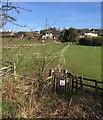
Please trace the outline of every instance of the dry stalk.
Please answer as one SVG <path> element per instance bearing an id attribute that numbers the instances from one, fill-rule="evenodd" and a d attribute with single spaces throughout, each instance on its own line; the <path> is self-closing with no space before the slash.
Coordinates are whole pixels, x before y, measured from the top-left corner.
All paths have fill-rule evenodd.
<path id="1" fill-rule="evenodd" d="M 96 114 L 91 108 L 92 107 L 88 107 L 90 106 L 85 102 L 84 101 L 81 97 L 81 100 L 92 113 L 96 118 L 96 119 L 100 120 L 100 119 Z"/>
<path id="2" fill-rule="evenodd" d="M 69 103 L 69 107 L 70 107 L 72 102 L 72 98 L 71 98 Z"/>

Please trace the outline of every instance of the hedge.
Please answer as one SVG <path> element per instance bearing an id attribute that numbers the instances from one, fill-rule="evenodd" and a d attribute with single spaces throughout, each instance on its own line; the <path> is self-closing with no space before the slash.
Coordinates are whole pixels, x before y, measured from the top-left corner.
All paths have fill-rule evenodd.
<path id="1" fill-rule="evenodd" d="M 88 37 L 80 38 L 79 43 L 81 45 L 95 46 L 102 46 L 103 44 L 103 36 L 99 36 L 97 37 Z"/>

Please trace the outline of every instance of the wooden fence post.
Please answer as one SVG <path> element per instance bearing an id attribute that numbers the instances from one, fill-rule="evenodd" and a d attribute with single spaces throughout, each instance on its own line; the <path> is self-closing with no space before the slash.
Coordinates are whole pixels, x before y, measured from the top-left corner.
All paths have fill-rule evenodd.
<path id="1" fill-rule="evenodd" d="M 68 86 L 67 81 L 67 77 L 65 80 L 65 93 L 67 93 L 67 86 L 68 88 L 67 84 Z"/>
<path id="2" fill-rule="evenodd" d="M 68 88 L 67 83 L 67 70 L 65 68 L 63 71 L 65 83 L 64 90 L 65 94 L 67 91 L 67 86 Z"/>
<path id="3" fill-rule="evenodd" d="M 81 76 L 80 81 L 81 90 L 83 90 L 83 76 Z"/>
<path id="4" fill-rule="evenodd" d="M 57 88 L 56 83 L 56 79 L 54 75 L 53 76 L 53 92 L 56 93 L 56 86 Z"/>
<path id="5" fill-rule="evenodd" d="M 14 76 L 14 81 L 18 80 L 17 79 L 16 74 L 16 66 L 15 62 L 13 68 L 14 72 L 13 70 Z"/>
<path id="6" fill-rule="evenodd" d="M 73 92 L 74 88 L 74 76 L 72 79 L 72 87 L 71 91 Z"/>
<path id="7" fill-rule="evenodd" d="M 98 89 L 98 82 L 99 81 L 95 80 L 95 95 L 97 95 Z"/>
<path id="8" fill-rule="evenodd" d="M 53 70 L 49 69 L 49 78 L 52 74 L 52 71 Z"/>
<path id="9" fill-rule="evenodd" d="M 54 70 L 53 69 L 49 69 L 49 77 L 53 75 Z"/>
<path id="10" fill-rule="evenodd" d="M 76 76 L 76 95 L 78 92 L 78 76 Z"/>

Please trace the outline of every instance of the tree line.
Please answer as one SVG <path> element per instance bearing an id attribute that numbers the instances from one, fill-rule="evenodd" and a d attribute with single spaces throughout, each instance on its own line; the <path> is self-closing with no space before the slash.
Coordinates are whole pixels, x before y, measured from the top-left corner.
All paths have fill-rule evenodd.
<path id="1" fill-rule="evenodd" d="M 97 37 L 87 36 L 81 37 L 80 39 L 80 35 L 81 35 L 86 32 L 91 32 L 92 31 L 93 33 L 94 29 L 88 30 L 87 28 L 86 30 L 84 29 L 85 30 L 80 29 L 71 28 L 63 30 L 60 34 L 59 39 L 61 42 L 71 42 L 77 44 L 83 45 L 94 46 L 101 46 L 103 42 L 103 30 L 100 30 L 96 29 L 94 33 L 97 33 L 99 35 Z"/>

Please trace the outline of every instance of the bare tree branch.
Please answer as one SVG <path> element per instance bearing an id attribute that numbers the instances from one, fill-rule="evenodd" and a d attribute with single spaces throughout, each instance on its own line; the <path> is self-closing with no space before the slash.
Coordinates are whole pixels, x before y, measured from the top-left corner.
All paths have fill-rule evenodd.
<path id="1" fill-rule="evenodd" d="M 9 1 L 7 0 L 8 1 L 3 3 L 3 4 L 0 8 L 0 17 L 2 22 L 2 26 L 0 26 L 1 27 L 5 26 L 7 23 L 8 22 L 9 22 L 20 27 L 25 27 L 25 25 L 23 26 L 16 23 L 14 23 L 17 19 L 13 16 L 10 15 L 10 12 L 14 11 L 15 12 L 18 14 L 20 14 L 20 9 L 25 10 L 30 12 L 32 11 L 24 8 L 22 8 L 12 4 L 12 2 L 8 2 Z"/>

